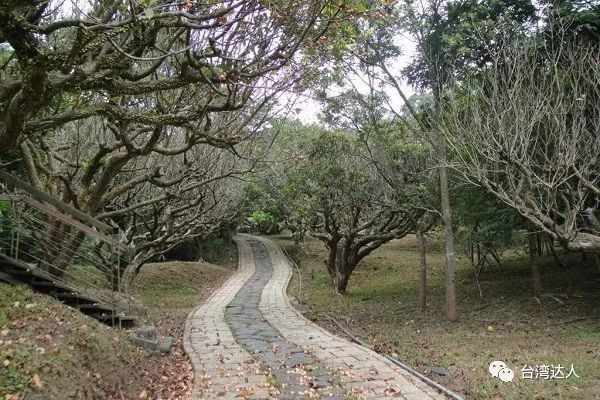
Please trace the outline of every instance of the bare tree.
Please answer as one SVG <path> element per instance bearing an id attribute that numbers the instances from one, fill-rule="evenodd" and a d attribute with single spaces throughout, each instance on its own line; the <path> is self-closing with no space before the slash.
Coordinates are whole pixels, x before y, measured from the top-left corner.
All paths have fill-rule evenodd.
<path id="1" fill-rule="evenodd" d="M 563 43 L 560 49 L 545 49 L 533 40 L 509 41 L 495 56 L 483 81 L 466 83 L 462 91 L 449 95 L 445 104 L 443 130 L 456 156 L 454 168 L 470 181 L 483 187 L 523 215 L 538 230 L 557 240 L 570 250 L 600 253 L 600 225 L 598 219 L 600 196 L 600 120 L 598 116 L 600 112 L 600 54 L 597 48 L 575 48 Z"/>
<path id="2" fill-rule="evenodd" d="M 145 261 L 187 239 L 205 236 L 235 215 L 236 191 L 232 179 L 252 168 L 251 163 L 238 161 L 236 144 L 251 139 L 268 116 L 279 95 L 297 84 L 303 76 L 304 65 L 320 55 L 295 57 L 304 44 L 311 45 L 326 33 L 333 18 L 342 16 L 344 6 L 327 2 L 266 2 L 250 0 L 203 2 L 167 2 L 154 0 L 142 2 L 42 2 L 7 2 L 0 5 L 0 41 L 3 58 L 0 67 L 0 154 L 16 148 L 32 184 L 62 198 L 68 204 L 124 229 L 123 241 L 133 248 L 133 261 L 127 274 L 129 282 Z M 83 237 L 71 234 L 62 226 L 57 226 L 47 233 L 55 240 L 67 241 L 66 251 L 54 255 L 51 264 L 59 270 L 67 266 Z"/>
<path id="3" fill-rule="evenodd" d="M 126 266 L 124 283 L 126 290 L 138 271 L 145 262 L 187 240 L 206 237 L 237 216 L 237 206 L 240 199 L 236 178 L 252 169 L 253 162 L 241 159 L 239 152 L 244 150 L 243 144 L 233 148 L 225 139 L 220 143 L 215 132 L 211 140 L 194 138 L 181 129 L 171 129 L 164 132 L 138 125 L 121 126 L 96 120 L 66 125 L 62 131 L 41 142 L 39 148 L 30 141 L 24 143 L 23 159 L 30 165 L 31 176 L 43 175 L 44 188 L 120 229 L 122 233 L 121 242 L 131 249 L 131 262 Z M 81 237 L 70 237 L 59 229 L 49 233 L 57 240 L 67 241 L 71 253 L 79 247 Z M 228 131 L 234 131 L 236 126 L 228 118 L 213 121 L 212 128 L 217 133 L 219 125 Z M 50 262 L 57 269 L 65 268 L 72 255 L 64 252 Z M 92 131 L 93 135 L 81 134 L 81 130 Z M 93 132 L 96 121 L 99 131 Z M 240 123 L 249 123 L 244 118 Z"/>

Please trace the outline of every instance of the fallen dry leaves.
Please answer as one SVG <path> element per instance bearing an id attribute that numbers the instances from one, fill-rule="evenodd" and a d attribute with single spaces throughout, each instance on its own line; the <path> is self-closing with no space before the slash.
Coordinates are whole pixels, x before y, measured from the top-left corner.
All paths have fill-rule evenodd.
<path id="1" fill-rule="evenodd" d="M 158 330 L 160 335 L 167 335 L 175 338 L 171 353 L 167 355 L 150 355 L 144 358 L 143 362 L 139 364 L 131 379 L 142 382 L 142 389 L 135 397 L 140 400 L 160 399 L 169 400 L 181 400 L 188 399 L 191 393 L 194 380 L 194 376 L 192 366 L 183 348 L 183 336 L 186 314 L 182 312 L 174 312 L 167 314 L 155 316 Z M 109 400 L 122 400 L 127 397 L 119 389 L 106 394 Z"/>
<path id="2" fill-rule="evenodd" d="M 38 374 L 34 374 L 33 377 L 33 383 L 35 387 L 39 390 L 43 390 L 44 388 L 44 384 L 43 384 L 41 379 Z"/>

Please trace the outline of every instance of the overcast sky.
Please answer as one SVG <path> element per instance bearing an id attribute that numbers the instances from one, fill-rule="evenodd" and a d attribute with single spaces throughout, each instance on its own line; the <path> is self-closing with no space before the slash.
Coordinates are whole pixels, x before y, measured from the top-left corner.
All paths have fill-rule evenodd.
<path id="1" fill-rule="evenodd" d="M 294 108 L 299 110 L 299 113 L 295 113 L 295 117 L 306 123 L 314 123 L 318 122 L 318 115 L 321 109 L 320 105 L 310 97 L 310 92 L 296 99 L 294 103 Z M 402 48 L 402 55 L 389 65 L 396 76 L 401 76 L 400 71 L 407 66 L 415 52 L 415 43 L 403 36 L 399 36 L 396 43 Z M 391 88 L 385 91 L 390 98 L 390 103 L 395 110 L 400 111 L 404 105 L 403 101 L 395 90 Z M 405 94 L 410 98 L 416 91 L 403 79 L 401 82 L 401 86 Z M 353 80 L 354 85 L 360 89 L 367 90 L 367 86 L 358 77 Z M 294 96 L 290 95 L 285 97 L 287 101 L 294 101 Z"/>

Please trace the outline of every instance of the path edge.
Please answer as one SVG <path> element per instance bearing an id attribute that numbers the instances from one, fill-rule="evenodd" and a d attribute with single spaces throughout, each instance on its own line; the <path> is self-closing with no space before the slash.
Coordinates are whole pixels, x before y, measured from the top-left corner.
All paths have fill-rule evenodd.
<path id="1" fill-rule="evenodd" d="M 272 255 L 276 255 L 285 267 L 286 271 L 285 281 L 281 288 L 286 307 L 292 311 L 296 316 L 319 330 L 328 337 L 345 342 L 361 351 L 366 352 L 413 383 L 418 388 L 433 398 L 448 398 L 445 393 L 440 393 L 438 389 L 433 386 L 419 377 L 400 367 L 382 355 L 371 349 L 360 345 L 354 342 L 333 333 L 305 317 L 302 312 L 292 305 L 288 292 L 294 272 L 290 261 L 280 245 L 268 238 L 262 236 L 246 235 L 260 241 L 276 253 Z"/>
<path id="2" fill-rule="evenodd" d="M 204 390 L 200 385 L 200 375 L 206 372 L 203 363 L 203 359 L 198 357 L 197 351 L 194 347 L 193 342 L 193 334 L 192 330 L 193 320 L 197 313 L 204 307 L 208 306 L 210 302 L 214 300 L 216 296 L 220 295 L 222 291 L 227 291 L 227 287 L 236 285 L 237 280 L 246 275 L 245 279 L 237 284 L 239 286 L 235 293 L 251 278 L 255 268 L 253 263 L 251 269 L 247 269 L 248 265 L 242 265 L 242 260 L 240 256 L 240 246 L 239 242 L 244 239 L 238 235 L 233 235 L 231 239 L 235 242 L 238 254 L 238 261 L 235 271 L 219 288 L 215 289 L 209 297 L 195 306 L 189 313 L 186 319 L 184 331 L 183 346 L 185 352 L 192 365 L 192 370 L 194 375 L 194 379 L 192 383 L 192 389 L 189 399 L 192 400 L 198 399 L 205 400 L 209 398 L 216 398 Z M 244 354 L 245 358 L 249 359 L 253 359 L 253 355 L 239 345 L 238 347 Z M 233 398 L 230 393 L 230 396 L 218 396 L 216 397 L 226 399 Z M 228 325 L 229 334 L 233 335 Z M 222 309 L 224 314 L 226 306 Z M 266 375 L 260 374 L 262 376 L 266 379 Z"/>

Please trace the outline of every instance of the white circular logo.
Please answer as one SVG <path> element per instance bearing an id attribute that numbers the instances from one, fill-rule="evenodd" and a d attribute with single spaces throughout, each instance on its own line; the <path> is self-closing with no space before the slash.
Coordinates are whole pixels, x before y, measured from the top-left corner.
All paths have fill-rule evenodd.
<path id="1" fill-rule="evenodd" d="M 514 378 L 514 371 L 509 368 L 502 368 L 498 373 L 498 377 L 501 381 L 506 382 L 512 382 Z"/>
<path id="2" fill-rule="evenodd" d="M 494 377 L 498 377 L 499 372 L 504 368 L 507 368 L 507 366 L 504 362 L 500 361 L 492 361 L 489 366 L 488 370 L 490 374 Z"/>

